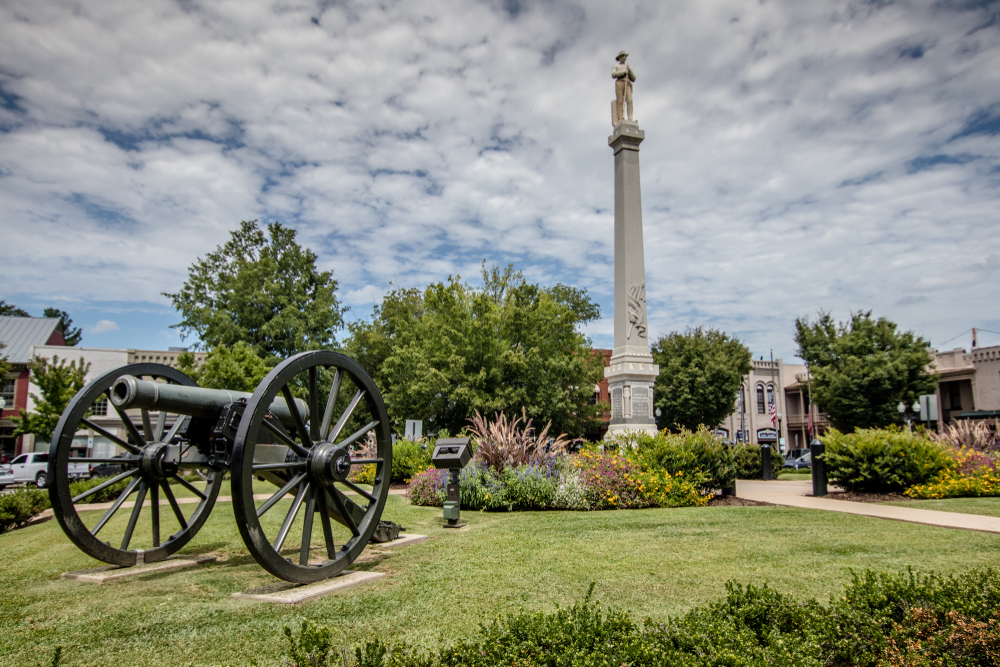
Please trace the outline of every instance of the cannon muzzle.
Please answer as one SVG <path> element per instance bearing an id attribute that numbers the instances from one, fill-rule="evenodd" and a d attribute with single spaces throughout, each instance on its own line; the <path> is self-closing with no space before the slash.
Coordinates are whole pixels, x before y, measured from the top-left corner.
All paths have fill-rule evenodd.
<path id="1" fill-rule="evenodd" d="M 111 385 L 109 393 L 112 404 L 122 410 L 137 408 L 151 409 L 205 418 L 216 418 L 221 410 L 241 399 L 250 399 L 253 394 L 228 390 L 193 387 L 142 380 L 130 375 L 122 375 Z M 270 411 L 284 426 L 295 429 L 295 422 L 284 398 L 279 396 L 270 405 Z M 300 399 L 295 399 L 295 403 L 304 423 L 309 419 L 309 410 L 306 402 Z"/>

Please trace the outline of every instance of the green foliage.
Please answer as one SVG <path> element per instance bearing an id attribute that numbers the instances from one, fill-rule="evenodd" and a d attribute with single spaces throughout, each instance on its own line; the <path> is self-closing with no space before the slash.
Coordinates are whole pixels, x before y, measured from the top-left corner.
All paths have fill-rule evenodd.
<path id="1" fill-rule="evenodd" d="M 457 433 L 477 410 L 488 417 L 500 412 L 519 413 L 523 406 L 528 417 L 552 422 L 553 432 L 580 435 L 593 423 L 601 408 L 588 405 L 594 384 L 600 379 L 601 363 L 592 354 L 590 341 L 575 328 L 597 315 L 597 309 L 584 292 L 559 285 L 548 290 L 525 281 L 520 271 L 483 267 L 483 288 L 474 288 L 455 277 L 429 286 L 423 291 L 395 288 L 375 309 L 372 320 L 349 324 L 350 336 L 344 349 L 369 371 L 383 395 L 391 418 L 398 424 L 407 419 L 422 418 L 431 432 L 445 429 Z"/>
<path id="2" fill-rule="evenodd" d="M 655 436 L 636 433 L 621 437 L 618 444 L 627 457 L 646 470 L 665 470 L 673 476 L 682 474 L 705 494 L 732 486 L 736 478 L 736 467 L 733 449 L 722 442 L 704 425 L 693 432 L 683 428 L 677 433 L 660 432 Z"/>
<path id="3" fill-rule="evenodd" d="M 193 353 L 185 352 L 178 356 L 178 369 L 190 376 L 202 387 L 248 392 L 253 392 L 272 367 L 258 355 L 250 344 L 244 341 L 239 341 L 231 346 L 216 347 L 208 353 L 200 366 L 196 366 Z"/>
<path id="4" fill-rule="evenodd" d="M 31 488 L 26 489 L 17 489 L 0 496 L 0 534 L 21 527 L 37 515 L 51 506 L 47 491 Z"/>
<path id="5" fill-rule="evenodd" d="M 10 373 L 13 367 L 9 362 L 8 357 L 1 352 L 6 346 L 4 343 L 0 342 L 0 380 L 4 379 L 8 373 Z"/>
<path id="6" fill-rule="evenodd" d="M 828 478 L 847 491 L 876 493 L 899 492 L 912 486 L 925 483 L 949 467 L 953 462 L 946 446 L 932 441 L 922 434 L 912 433 L 895 428 L 859 430 L 851 434 L 845 434 L 833 428 L 822 438 L 826 446 L 824 457 Z"/>
<path id="7" fill-rule="evenodd" d="M 841 431 L 849 431 L 855 428 L 880 428 L 899 422 L 900 416 L 896 406 L 901 402 L 910 405 L 918 395 L 934 392 L 937 377 L 925 372 L 932 359 L 929 350 L 930 343 L 910 332 L 897 332 L 896 324 L 884 318 L 872 319 L 871 311 L 852 313 L 850 322 L 835 324 L 829 313 L 820 312 L 818 319 L 814 324 L 806 318 L 797 318 L 795 339 L 799 347 L 799 355 L 809 366 L 811 373 L 812 399 L 829 417 L 834 426 Z"/>
<path id="8" fill-rule="evenodd" d="M 731 447 L 733 453 L 737 479 L 763 479 L 763 463 L 760 445 L 748 443 L 739 443 Z M 771 464 L 772 472 L 772 479 L 777 479 L 782 470 L 783 460 L 781 453 L 772 448 Z"/>
<path id="9" fill-rule="evenodd" d="M 317 256 L 310 249 L 304 249 L 295 241 L 296 231 L 277 223 L 268 224 L 266 236 L 254 221 L 242 221 L 239 229 L 231 232 L 231 239 L 189 267 L 189 278 L 177 293 L 165 293 L 182 316 L 182 321 L 172 327 L 180 329 L 182 338 L 194 334 L 199 350 L 230 347 L 241 341 L 248 343 L 260 358 L 284 359 L 300 351 L 329 347 L 334 344 L 334 332 L 343 325 L 343 310 L 335 295 L 338 285 L 331 272 L 319 272 L 316 267 Z"/>
<path id="10" fill-rule="evenodd" d="M 427 440 L 422 438 L 417 441 L 411 441 L 400 437 L 393 443 L 392 456 L 391 478 L 392 482 L 404 482 L 432 466 L 431 456 L 435 440 Z"/>
<path id="11" fill-rule="evenodd" d="M 86 504 L 94 504 L 114 501 L 128 485 L 130 479 L 124 479 L 116 483 L 97 492 L 86 499 Z M 108 481 L 108 478 L 97 477 L 89 479 L 74 481 L 69 484 L 70 496 L 75 497 L 95 487 Z"/>
<path id="12" fill-rule="evenodd" d="M 626 612 L 592 602 L 593 583 L 581 603 L 551 612 L 518 612 L 484 623 L 476 636 L 427 652 L 408 651 L 406 647 L 375 639 L 354 648 L 356 667 L 460 667 L 523 667 L 653 665 L 685 667 L 818 667 L 829 665 L 865 667 L 942 665 L 964 667 L 995 665 L 1000 643 L 1000 575 L 988 568 L 953 577 L 907 573 L 855 573 L 844 593 L 825 606 L 813 600 L 799 600 L 764 585 L 727 583 L 725 597 L 663 622 L 647 619 L 639 624 Z"/>
<path id="13" fill-rule="evenodd" d="M 508 501 L 515 510 L 536 510 L 549 509 L 553 503 L 559 483 L 559 473 L 551 466 L 542 466 L 526 464 L 513 468 L 507 468 L 502 475 L 502 480 L 506 489 Z"/>
<path id="14" fill-rule="evenodd" d="M 290 644 L 288 651 L 290 667 L 326 667 L 330 664 L 328 660 L 332 644 L 332 631 L 327 627 L 320 626 L 310 619 L 303 619 L 297 638 L 289 625 L 284 626 L 284 633 Z"/>
<path id="15" fill-rule="evenodd" d="M 34 412 L 30 413 L 20 409 L 20 416 L 11 418 L 15 425 L 12 436 L 16 437 L 27 434 L 32 434 L 49 443 L 55 428 L 62 413 L 74 395 L 84 387 L 86 374 L 91 366 L 82 359 L 67 364 L 66 359 L 60 360 L 58 355 L 53 355 L 52 362 L 42 357 L 36 357 L 28 365 L 33 383 L 40 388 L 41 397 L 32 394 L 35 404 Z"/>
<path id="16" fill-rule="evenodd" d="M 694 430 L 703 425 L 713 427 L 733 412 L 736 395 L 741 386 L 743 378 L 751 369 L 751 351 L 738 340 L 718 330 L 699 327 L 682 333 L 675 332 L 660 338 L 652 344 L 652 355 L 660 370 L 654 384 L 655 405 L 663 413 L 657 420 L 661 428 Z"/>
<path id="17" fill-rule="evenodd" d="M 28 312 L 12 304 L 9 304 L 2 300 L 0 300 L 0 316 L 23 317 L 30 317 Z"/>
<path id="18" fill-rule="evenodd" d="M 66 346 L 76 346 L 82 339 L 82 329 L 78 327 L 72 327 L 73 321 L 66 312 L 55 308 L 50 307 L 43 310 L 43 317 L 50 318 L 55 318 L 60 320 L 59 328 L 63 335 Z"/>

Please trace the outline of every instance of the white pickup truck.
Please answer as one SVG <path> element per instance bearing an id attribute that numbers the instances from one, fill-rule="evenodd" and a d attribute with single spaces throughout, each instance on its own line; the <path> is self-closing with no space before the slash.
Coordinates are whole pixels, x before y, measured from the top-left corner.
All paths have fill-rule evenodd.
<path id="1" fill-rule="evenodd" d="M 34 483 L 39 488 L 46 488 L 48 481 L 48 470 L 49 452 L 38 452 L 19 455 L 9 464 L 0 466 L 0 489 L 12 484 L 21 484 Z M 90 465 L 83 463 L 71 463 L 68 470 L 70 478 L 88 478 L 90 474 Z"/>

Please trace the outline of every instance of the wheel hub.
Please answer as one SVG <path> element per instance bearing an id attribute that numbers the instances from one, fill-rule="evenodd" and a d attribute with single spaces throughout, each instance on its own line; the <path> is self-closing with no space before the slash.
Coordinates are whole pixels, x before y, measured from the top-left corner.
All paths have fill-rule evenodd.
<path id="1" fill-rule="evenodd" d="M 152 480 L 163 480 L 177 473 L 179 468 L 178 461 L 171 455 L 171 450 L 175 448 L 165 443 L 152 443 L 145 446 L 140 454 L 139 467 L 141 474 L 146 478 Z"/>
<path id="2" fill-rule="evenodd" d="M 313 478 L 325 485 L 346 480 L 351 471 L 351 460 L 350 453 L 346 448 L 337 446 L 331 443 L 323 443 L 313 448 L 310 452 L 307 469 Z"/>

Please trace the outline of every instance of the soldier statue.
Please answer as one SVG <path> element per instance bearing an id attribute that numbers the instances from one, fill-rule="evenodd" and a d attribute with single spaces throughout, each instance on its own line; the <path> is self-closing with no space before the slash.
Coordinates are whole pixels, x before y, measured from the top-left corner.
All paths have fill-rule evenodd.
<path id="1" fill-rule="evenodd" d="M 625 63 L 629 54 L 623 50 L 616 57 L 618 64 L 613 67 L 612 76 L 615 80 L 616 99 L 612 106 L 612 120 L 614 127 L 625 118 L 625 105 L 627 102 L 627 120 L 633 120 L 632 82 L 636 81 L 636 76 L 630 66 Z"/>

